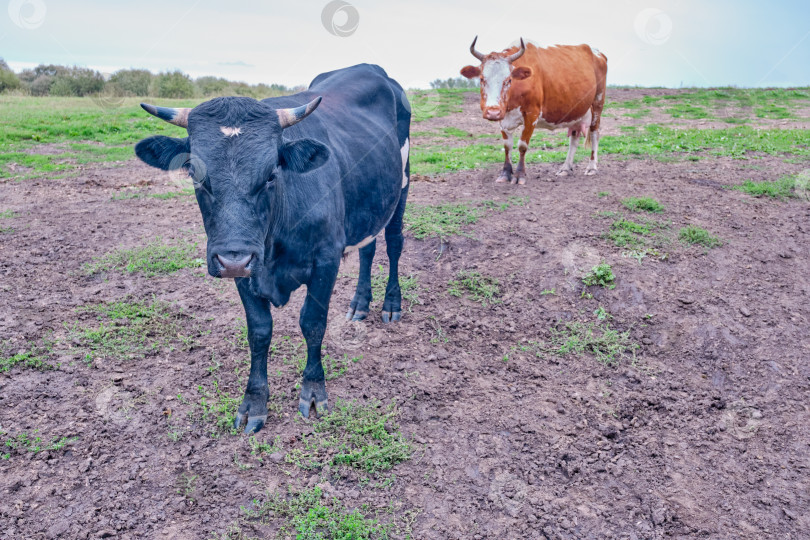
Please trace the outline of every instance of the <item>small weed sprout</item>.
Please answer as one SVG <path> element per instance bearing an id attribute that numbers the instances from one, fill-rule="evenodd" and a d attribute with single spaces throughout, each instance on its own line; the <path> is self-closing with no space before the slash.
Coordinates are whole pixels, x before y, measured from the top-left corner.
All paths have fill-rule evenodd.
<path id="1" fill-rule="evenodd" d="M 582 283 L 586 286 L 593 286 L 595 285 L 611 289 L 615 288 L 615 278 L 611 266 L 605 262 L 602 262 L 591 269 L 582 279 Z"/>

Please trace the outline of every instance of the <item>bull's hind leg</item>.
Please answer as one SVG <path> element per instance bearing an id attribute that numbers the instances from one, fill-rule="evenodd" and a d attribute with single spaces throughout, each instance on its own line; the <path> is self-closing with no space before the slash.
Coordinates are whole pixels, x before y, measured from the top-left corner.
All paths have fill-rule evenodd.
<path id="1" fill-rule="evenodd" d="M 409 187 L 409 183 L 403 188 L 398 205 L 391 219 L 385 229 L 386 249 L 389 260 L 389 274 L 382 311 L 382 319 L 384 323 L 395 322 L 401 320 L 401 291 L 398 274 L 398 265 L 404 243 L 404 238 L 402 233 L 403 219 Z"/>
<path id="2" fill-rule="evenodd" d="M 376 239 L 359 250 L 360 268 L 356 291 L 345 319 L 355 321 L 364 320 L 368 315 L 370 304 L 372 300 L 371 279 L 371 274 L 372 264 L 376 249 Z"/>
<path id="3" fill-rule="evenodd" d="M 318 415 L 328 412 L 328 398 L 325 386 L 325 376 L 321 359 L 322 342 L 326 329 L 329 303 L 337 276 L 339 265 L 339 256 L 334 263 L 317 263 L 307 287 L 307 295 L 300 314 L 299 322 L 307 347 L 307 362 L 303 372 L 299 402 L 299 412 L 307 418 L 314 404 Z"/>

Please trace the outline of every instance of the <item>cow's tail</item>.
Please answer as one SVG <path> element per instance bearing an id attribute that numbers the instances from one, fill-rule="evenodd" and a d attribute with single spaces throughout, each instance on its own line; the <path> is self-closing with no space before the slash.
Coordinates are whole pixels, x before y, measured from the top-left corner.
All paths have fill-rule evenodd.
<path id="1" fill-rule="evenodd" d="M 589 127 L 586 131 L 586 136 L 585 143 L 587 147 L 592 149 L 592 145 L 591 130 Z"/>

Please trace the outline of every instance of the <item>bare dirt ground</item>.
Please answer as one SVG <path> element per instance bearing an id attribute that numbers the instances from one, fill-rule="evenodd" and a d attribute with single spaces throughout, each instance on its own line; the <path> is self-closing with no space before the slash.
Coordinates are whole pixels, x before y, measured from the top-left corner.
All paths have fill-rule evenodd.
<path id="1" fill-rule="evenodd" d="M 803 167 L 771 157 L 750 161 L 723 158 L 667 163 L 645 160 L 616 160 L 606 157 L 596 177 L 583 177 L 585 163 L 577 163 L 577 177 L 555 178 L 556 164 L 530 165 L 527 186 L 493 185 L 499 165 L 412 184 L 409 203 L 528 199 L 525 205 L 490 211 L 463 236 L 451 237 L 439 256 L 439 240 L 407 238 L 401 272 L 419 276 L 421 304 L 412 306 L 399 325 L 383 326 L 376 312 L 359 329 L 341 320 L 354 290 L 357 258 L 346 259 L 333 298 L 326 352 L 363 357 L 327 385 L 331 399 L 397 401 L 401 430 L 414 441 L 415 456 L 396 466 L 386 488 L 365 483 L 359 475 L 300 469 L 280 459 L 256 460 L 244 435 L 212 437 L 210 426 L 178 420 L 179 392 L 193 401 L 213 383 L 212 364 L 221 363 L 221 382 L 234 398 L 243 391 L 233 371 L 247 356 L 236 340 L 243 313 L 234 286 L 194 268 L 152 278 L 126 273 L 86 276 L 81 266 L 116 248 L 138 246 L 157 236 L 205 242 L 194 198 L 110 200 L 130 185 L 154 192 L 167 190 L 167 176 L 135 162 L 121 169 L 87 168 L 76 178 L 0 184 L 2 207 L 19 213 L 13 233 L 0 235 L 0 334 L 22 348 L 26 341 L 66 335 L 65 325 L 88 318 L 76 308 L 125 298 L 166 300 L 183 309 L 182 323 L 199 336 L 192 350 L 164 351 L 133 362 L 102 362 L 91 368 L 70 351 L 59 357 L 56 371 L 16 369 L 0 374 L 0 427 L 10 432 L 39 430 L 43 437 L 79 437 L 64 450 L 14 454 L 0 462 L 0 537 L 11 539 L 68 538 L 209 538 L 224 531 L 257 496 L 290 487 L 320 485 L 350 508 L 392 506 L 394 516 L 413 511 L 412 538 L 654 539 L 679 538 L 801 539 L 810 531 L 810 412 L 807 398 L 810 387 L 810 207 L 805 200 L 771 201 L 720 188 L 745 178 L 774 179 Z M 724 245 L 708 250 L 670 242 L 665 260 L 627 258 L 603 236 L 609 224 L 595 213 L 622 210 L 622 197 L 652 195 L 664 205 L 672 230 L 692 223 L 720 236 Z M 537 356 L 520 345 L 546 340 L 565 321 L 590 320 L 599 305 L 640 345 L 635 363 L 626 359 L 614 368 L 587 356 Z M 275 409 L 258 439 L 270 442 L 279 434 L 287 449 L 298 447 L 313 423 L 296 419 L 296 375 L 285 371 L 270 381 Z M 487 307 L 447 294 L 447 283 L 461 269 L 474 269 L 500 280 L 501 302 Z M 589 288 L 594 298 L 582 297 L 581 274 L 603 259 L 614 267 L 616 289 Z M 286 308 L 274 311 L 275 335 L 297 337 L 301 290 Z M 465 113 L 442 121 L 472 131 L 475 102 L 468 100 Z M 243 524 L 248 535 L 270 536 L 279 527 L 273 523 Z M 195 477 L 193 498 L 182 492 L 181 478 Z M 379 239 L 377 261 L 384 264 L 384 239 Z M 167 435 L 179 425 L 184 430 L 177 441 Z M 487 132 L 480 118 L 474 129 Z"/>

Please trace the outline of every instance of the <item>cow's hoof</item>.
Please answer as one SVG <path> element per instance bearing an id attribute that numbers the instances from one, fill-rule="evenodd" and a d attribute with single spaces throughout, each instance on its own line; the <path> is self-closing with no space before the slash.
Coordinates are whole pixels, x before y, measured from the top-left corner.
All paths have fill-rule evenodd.
<path id="1" fill-rule="evenodd" d="M 509 183 L 512 179 L 511 175 L 509 175 L 501 174 L 495 181 L 495 183 Z"/>
<path id="2" fill-rule="evenodd" d="M 263 395 L 259 392 L 254 393 L 246 392 L 242 402 L 238 409 L 234 423 L 234 429 L 239 430 L 246 422 L 245 433 L 253 433 L 257 432 L 265 425 L 267 418 L 267 407 L 268 395 Z"/>
<path id="3" fill-rule="evenodd" d="M 309 418 L 310 412 L 314 407 L 316 416 L 321 416 L 329 412 L 328 403 L 328 397 L 325 388 L 325 381 L 302 381 L 301 386 L 301 391 L 299 401 L 299 411 L 304 418 Z"/>
<path id="4" fill-rule="evenodd" d="M 588 176 L 595 175 L 597 174 L 597 169 L 593 168 L 587 168 L 584 174 Z"/>
<path id="5" fill-rule="evenodd" d="M 556 174 L 556 176 L 568 176 L 573 173 L 573 169 L 561 168 Z"/>
<path id="6" fill-rule="evenodd" d="M 264 426 L 267 419 L 267 414 L 262 416 L 248 416 L 244 433 L 249 434 L 255 433 L 261 430 Z M 246 415 L 237 413 L 235 422 L 234 423 L 234 429 L 238 431 L 245 420 Z"/>
<path id="7" fill-rule="evenodd" d="M 525 185 L 526 181 L 526 176 L 514 176 L 512 180 L 511 184 L 524 185 Z"/>
<path id="8" fill-rule="evenodd" d="M 346 315 L 346 320 L 358 321 L 365 320 L 368 315 L 368 311 L 364 311 L 356 310 L 356 308 L 350 308 Z"/>
<path id="9" fill-rule="evenodd" d="M 385 311 L 385 309 L 382 313 L 382 321 L 387 324 L 391 322 L 397 322 L 401 320 L 401 311 Z"/>

